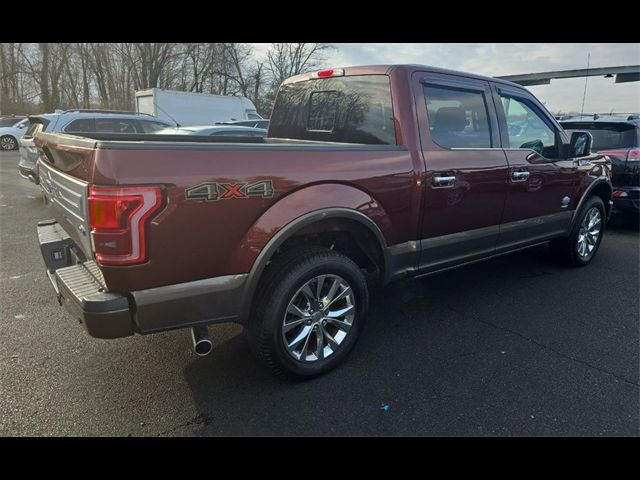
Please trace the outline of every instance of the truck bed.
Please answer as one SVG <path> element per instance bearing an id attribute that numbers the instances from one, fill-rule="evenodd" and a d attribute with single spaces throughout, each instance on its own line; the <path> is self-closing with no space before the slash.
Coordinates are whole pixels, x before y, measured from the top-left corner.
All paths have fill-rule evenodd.
<path id="1" fill-rule="evenodd" d="M 359 150 L 405 150 L 402 146 L 382 144 L 378 145 L 346 143 L 261 137 L 229 136 L 210 136 L 188 135 L 154 134 L 98 133 L 67 133 L 63 134 L 55 133 L 41 133 L 37 136 L 48 142 L 55 143 L 62 142 L 66 145 L 90 148 L 115 148 L 119 149 L 142 148 L 164 148 L 171 149 L 175 148 L 202 149 L 209 145 L 213 150 L 235 148 L 277 148 L 287 147 L 298 148 L 302 146 L 306 149 Z M 224 143 L 224 147 L 219 146 Z"/>
<path id="2" fill-rule="evenodd" d="M 226 275 L 247 274 L 264 245 L 287 223 L 312 210 L 345 206 L 363 212 L 377 221 L 388 246 L 415 238 L 420 199 L 414 179 L 414 173 L 418 167 L 405 146 L 352 144 L 318 141 L 237 137 L 203 137 L 176 135 L 90 134 L 86 136 L 52 133 L 37 133 L 36 143 L 41 152 L 42 189 L 48 190 L 53 204 L 51 214 L 65 229 L 87 259 L 93 258 L 87 200 L 91 186 L 126 186 L 159 185 L 163 188 L 164 206 L 149 224 L 147 242 L 148 261 L 137 265 L 101 267 L 108 290 L 132 291 Z M 249 194 L 246 189 L 256 185 L 266 190 Z M 208 197 L 206 192 L 217 190 L 218 197 Z"/>

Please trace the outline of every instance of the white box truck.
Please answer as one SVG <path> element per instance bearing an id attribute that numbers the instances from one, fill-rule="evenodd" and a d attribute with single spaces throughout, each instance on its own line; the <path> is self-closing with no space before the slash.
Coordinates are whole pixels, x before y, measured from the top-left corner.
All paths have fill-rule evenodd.
<path id="1" fill-rule="evenodd" d="M 217 95 L 152 88 L 135 92 L 136 106 L 136 112 L 145 113 L 177 123 L 182 126 L 195 125 L 212 125 L 218 122 L 234 120 L 249 120 L 262 118 L 257 112 L 254 104 L 247 97 Z"/>

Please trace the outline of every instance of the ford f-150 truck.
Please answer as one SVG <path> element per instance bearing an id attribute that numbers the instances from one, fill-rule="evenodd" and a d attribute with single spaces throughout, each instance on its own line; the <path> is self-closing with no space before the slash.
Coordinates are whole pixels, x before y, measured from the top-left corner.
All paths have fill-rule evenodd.
<path id="1" fill-rule="evenodd" d="M 292 77 L 281 84 L 273 110 L 267 138 L 233 138 L 97 133 L 84 136 L 41 132 L 36 135 L 41 185 L 53 219 L 40 222 L 37 231 L 47 271 L 60 302 L 97 338 L 114 338 L 189 327 L 197 354 L 209 353 L 208 325 L 224 322 L 241 322 L 255 351 L 277 372 L 304 379 L 327 371 L 344 360 L 364 328 L 370 289 L 397 279 L 427 275 L 548 242 L 555 257 L 571 266 L 586 266 L 597 253 L 611 209 L 610 163 L 606 157 L 590 153 L 591 135 L 578 131 L 569 136 L 539 101 L 522 86 L 492 78 L 418 65 L 335 68 Z"/>

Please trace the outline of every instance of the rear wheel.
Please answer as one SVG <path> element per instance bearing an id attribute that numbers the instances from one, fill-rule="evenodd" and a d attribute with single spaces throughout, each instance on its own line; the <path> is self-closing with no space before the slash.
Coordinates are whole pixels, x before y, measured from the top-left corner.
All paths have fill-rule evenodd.
<path id="1" fill-rule="evenodd" d="M 350 258 L 329 249 L 317 247 L 303 247 L 285 253 L 269 265 L 261 284 L 261 290 L 249 324 L 249 335 L 253 348 L 261 359 L 276 373 L 300 379 L 312 377 L 327 372 L 342 362 L 356 342 L 364 323 L 368 305 L 368 293 L 366 279 L 360 269 Z"/>
<path id="2" fill-rule="evenodd" d="M 13 137 L 8 135 L 0 138 L 0 149 L 4 151 L 9 151 L 18 149 L 17 148 L 17 140 Z"/>
<path id="3" fill-rule="evenodd" d="M 572 266 L 583 266 L 588 264 L 595 256 L 601 243 L 604 232 L 606 215 L 604 204 L 600 197 L 592 196 L 585 203 L 582 209 L 578 212 L 578 216 L 571 233 L 568 237 L 559 238 L 552 241 L 550 245 L 555 258 L 563 263 Z"/>

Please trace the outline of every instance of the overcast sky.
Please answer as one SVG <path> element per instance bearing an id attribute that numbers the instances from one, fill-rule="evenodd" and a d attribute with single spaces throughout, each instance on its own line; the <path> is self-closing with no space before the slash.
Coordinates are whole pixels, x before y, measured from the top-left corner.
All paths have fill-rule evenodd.
<path id="1" fill-rule="evenodd" d="M 482 74 L 491 76 L 543 72 L 548 71 L 587 68 L 587 53 L 591 53 L 590 68 L 640 64 L 640 43 L 632 44 L 476 44 L 379 43 L 345 44 L 335 44 L 336 50 L 328 54 L 324 66 L 333 67 L 374 64 L 399 63 L 418 63 Z M 614 84 L 614 78 L 588 77 L 584 112 L 640 112 L 640 82 Z M 585 78 L 552 80 L 550 85 L 527 87 L 553 112 L 580 111 L 585 87 Z M 256 55 L 263 55 L 270 44 L 254 44 Z"/>

